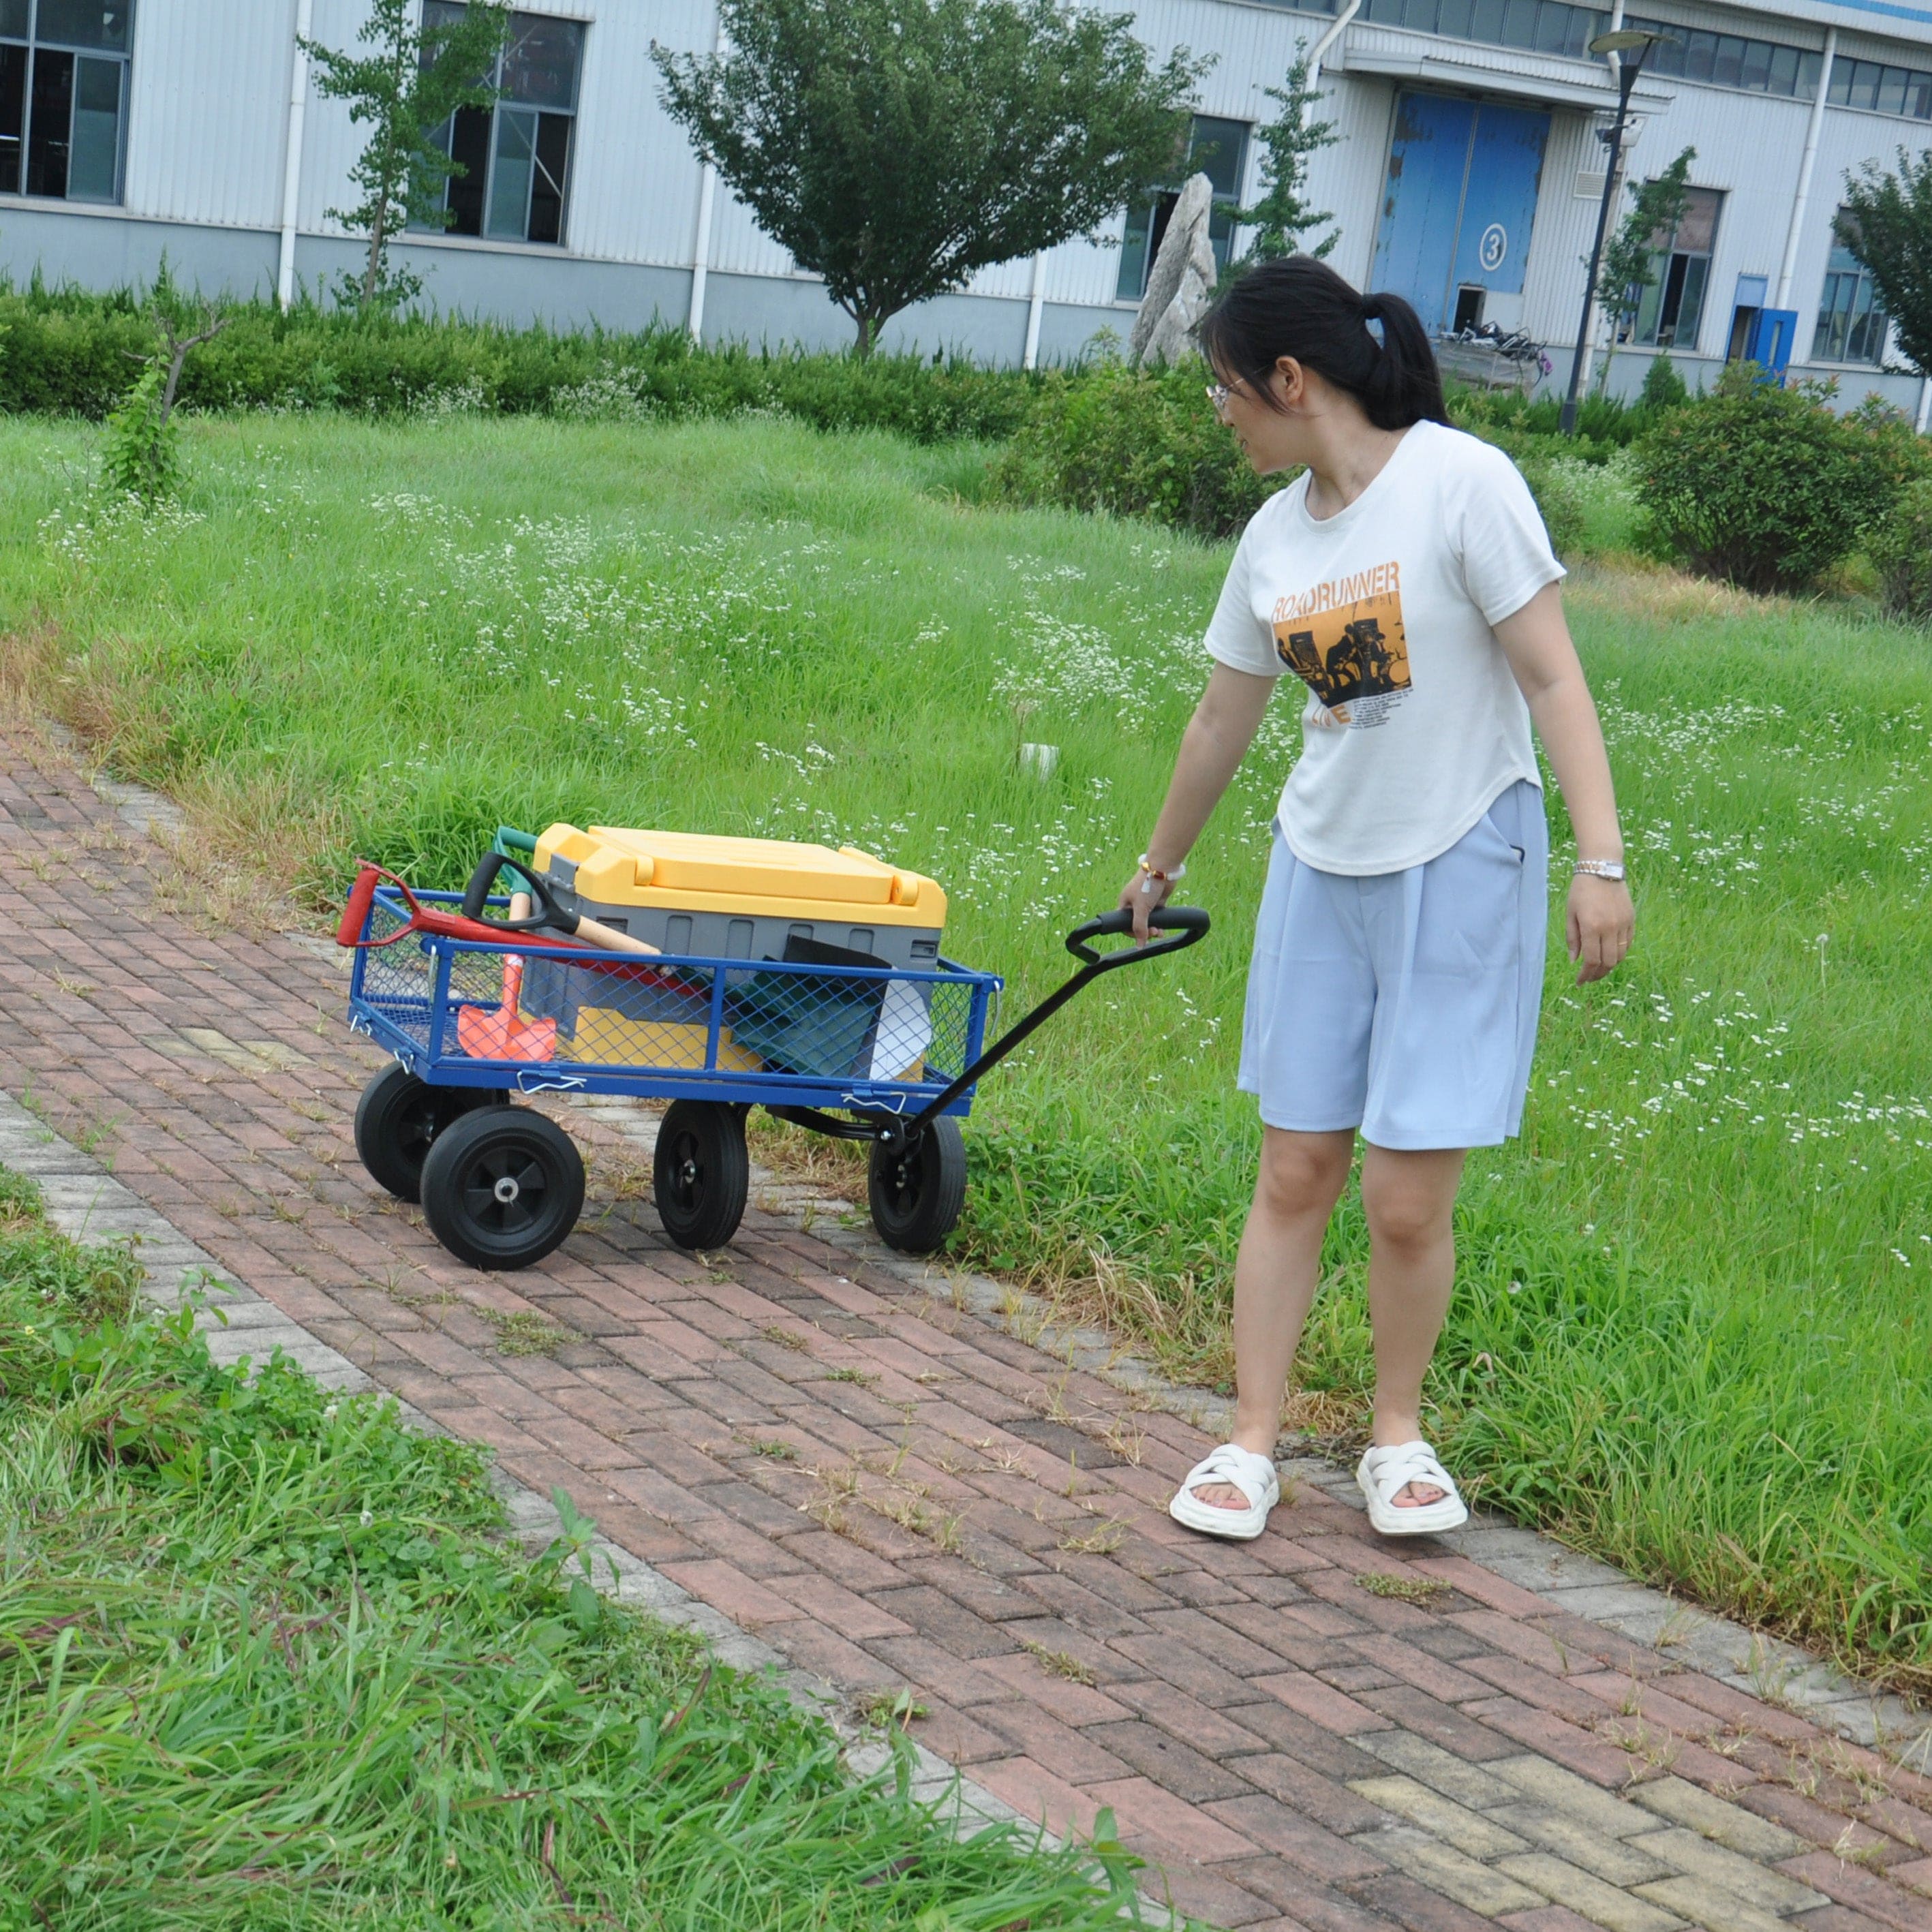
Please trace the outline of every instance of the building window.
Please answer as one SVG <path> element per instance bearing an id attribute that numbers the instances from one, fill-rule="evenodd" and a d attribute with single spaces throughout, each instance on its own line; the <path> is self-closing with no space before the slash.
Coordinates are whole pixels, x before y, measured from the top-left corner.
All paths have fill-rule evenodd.
<path id="1" fill-rule="evenodd" d="M 111 204 L 120 200 L 132 9 L 126 0 L 0 0 L 0 193 Z"/>
<path id="2" fill-rule="evenodd" d="M 1890 320 L 1881 306 L 1869 271 L 1837 237 L 1835 229 L 1822 288 L 1812 351 L 1813 361 L 1876 364 L 1882 361 Z"/>
<path id="3" fill-rule="evenodd" d="M 1629 28 L 1665 34 L 1671 37 L 1654 45 L 1645 61 L 1646 73 L 1790 98 L 1809 98 L 1816 93 L 1823 59 L 1821 52 L 1737 35 L 1689 28 L 1654 19 L 1628 16 L 1624 24 Z"/>
<path id="4" fill-rule="evenodd" d="M 1192 121 L 1187 153 L 1181 172 L 1184 179 L 1200 172 L 1208 174 L 1214 190 L 1209 232 L 1218 270 L 1226 268 L 1240 200 L 1249 130 L 1248 123 L 1196 115 Z M 1128 210 L 1117 289 L 1117 299 L 1137 302 L 1141 299 L 1178 196 L 1178 187 L 1156 191 L 1152 198 Z"/>
<path id="5" fill-rule="evenodd" d="M 1695 349 L 1706 292 L 1715 231 L 1723 195 L 1718 191 L 1694 188 L 1688 190 L 1684 214 L 1672 232 L 1658 231 L 1652 238 L 1654 280 L 1642 290 L 1634 330 L 1634 340 L 1642 345 Z"/>
<path id="6" fill-rule="evenodd" d="M 1366 0 L 1364 19 L 1413 31 L 1575 58 L 1588 58 L 1588 41 L 1608 25 L 1608 14 L 1598 9 L 1567 4 L 1565 0 Z"/>
<path id="7" fill-rule="evenodd" d="M 446 193 L 449 232 L 495 239 L 561 244 L 563 236 L 584 36 L 580 22 L 520 12 L 512 14 L 508 38 L 493 79 L 502 92 L 494 107 L 459 110 L 441 132 L 439 142 L 464 171 L 449 180 Z M 464 9 L 453 0 L 425 0 L 424 26 L 459 20 Z"/>
<path id="8" fill-rule="evenodd" d="M 1834 62 L 1828 98 L 1835 104 L 1922 119 L 1932 119 L 1932 73 L 1906 69 L 1868 61 L 1840 58 Z"/>

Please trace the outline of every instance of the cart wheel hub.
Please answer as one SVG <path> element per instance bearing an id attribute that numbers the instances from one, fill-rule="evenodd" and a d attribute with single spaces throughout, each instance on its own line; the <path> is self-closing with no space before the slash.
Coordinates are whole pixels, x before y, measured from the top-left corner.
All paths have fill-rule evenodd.
<path id="1" fill-rule="evenodd" d="M 506 1206 L 517 1200 L 521 1191 L 519 1182 L 514 1178 L 506 1175 L 495 1180 L 492 1191 L 495 1201 Z"/>

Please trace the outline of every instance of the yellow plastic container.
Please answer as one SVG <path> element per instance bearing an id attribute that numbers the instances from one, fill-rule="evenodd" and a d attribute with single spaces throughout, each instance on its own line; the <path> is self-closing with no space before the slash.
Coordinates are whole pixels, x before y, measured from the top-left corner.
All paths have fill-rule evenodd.
<path id="1" fill-rule="evenodd" d="M 854 849 L 776 841 L 555 824 L 538 839 L 534 868 L 575 899 L 578 910 L 672 954 L 752 959 L 783 958 L 787 940 L 798 938 L 869 955 L 889 964 L 927 970 L 936 963 L 946 917 L 946 896 L 935 881 Z"/>

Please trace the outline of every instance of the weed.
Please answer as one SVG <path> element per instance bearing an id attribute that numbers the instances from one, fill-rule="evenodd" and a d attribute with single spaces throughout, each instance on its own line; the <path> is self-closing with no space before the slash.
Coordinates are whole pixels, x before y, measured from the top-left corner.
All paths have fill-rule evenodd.
<path id="1" fill-rule="evenodd" d="M 792 1444 L 779 1439 L 755 1440 L 752 1445 L 754 1454 L 760 1457 L 776 1461 L 788 1462 L 797 1460 L 798 1452 Z"/>
<path id="2" fill-rule="evenodd" d="M 1430 1605 L 1451 1594 L 1451 1586 L 1438 1579 L 1382 1573 L 1358 1574 L 1354 1579 L 1357 1586 L 1376 1596 L 1417 1605 Z"/>
<path id="3" fill-rule="evenodd" d="M 1118 1520 L 1108 1518 L 1091 1529 L 1083 1532 L 1070 1532 L 1060 1540 L 1060 1549 L 1068 1552 L 1107 1556 L 1118 1550 L 1126 1540 L 1126 1525 Z"/>
<path id="4" fill-rule="evenodd" d="M 880 1378 L 877 1372 L 862 1370 L 854 1366 L 845 1366 L 834 1368 L 828 1371 L 825 1378 L 832 1382 L 869 1387 L 877 1384 Z"/>
<path id="5" fill-rule="evenodd" d="M 760 1329 L 760 1335 L 765 1341 L 788 1350 L 800 1352 L 809 1352 L 810 1345 L 807 1339 L 794 1330 L 778 1324 L 769 1324 Z"/>
<path id="6" fill-rule="evenodd" d="M 553 1355 L 572 1337 L 570 1333 L 533 1310 L 500 1311 L 478 1304 L 474 1310 L 496 1330 L 497 1353 L 506 1356 Z"/>
<path id="7" fill-rule="evenodd" d="M 884 1689 L 861 1694 L 855 1702 L 859 1716 L 867 1727 L 877 1730 L 902 1729 L 928 1714 L 927 1707 L 917 1702 L 910 1688 L 902 1688 L 896 1691 Z"/>
<path id="8" fill-rule="evenodd" d="M 1022 1638 L 1020 1647 L 1037 1663 L 1054 1676 L 1090 1688 L 1097 1684 L 1097 1678 L 1090 1667 L 1071 1653 L 1049 1648 L 1035 1641 Z"/>

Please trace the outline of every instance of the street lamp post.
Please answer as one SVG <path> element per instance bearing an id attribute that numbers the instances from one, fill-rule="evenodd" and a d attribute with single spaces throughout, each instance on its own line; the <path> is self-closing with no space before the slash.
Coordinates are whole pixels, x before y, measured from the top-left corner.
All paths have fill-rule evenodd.
<path id="1" fill-rule="evenodd" d="M 1652 45 L 1668 36 L 1645 30 L 1624 29 L 1602 34 L 1589 41 L 1589 52 L 1600 57 L 1615 52 L 1619 56 L 1619 92 L 1616 117 L 1609 133 L 1606 169 L 1568 392 L 1561 412 L 1560 430 L 1564 435 L 1575 434 L 1581 384 L 1589 347 L 1590 328 L 1608 222 L 1616 187 L 1630 99 L 1642 64 Z"/>

